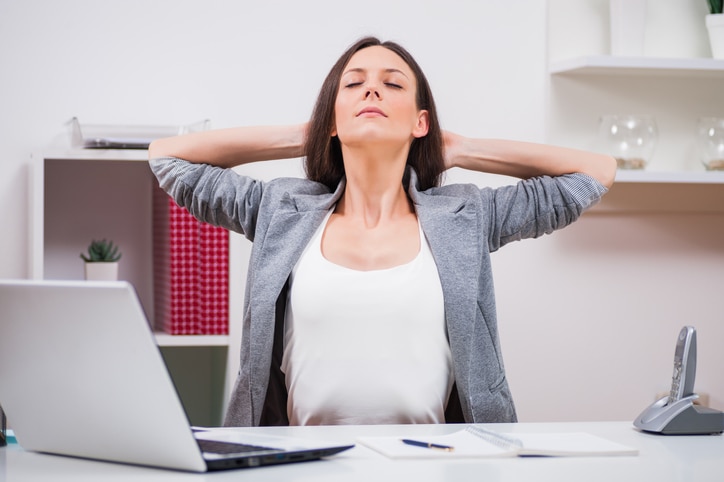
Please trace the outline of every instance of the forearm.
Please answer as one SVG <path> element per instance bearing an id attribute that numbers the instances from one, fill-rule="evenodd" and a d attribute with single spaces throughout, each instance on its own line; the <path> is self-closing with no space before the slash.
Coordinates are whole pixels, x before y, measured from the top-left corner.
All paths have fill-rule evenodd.
<path id="1" fill-rule="evenodd" d="M 528 178 L 543 175 L 555 176 L 577 172 L 586 174 L 596 179 L 608 189 L 615 179 L 616 162 L 611 156 L 580 150 L 541 144 L 495 139 L 472 139 L 453 135 L 454 140 L 448 139 L 447 146 L 452 151 L 448 153 L 451 165 L 471 170 L 524 178 Z"/>
<path id="2" fill-rule="evenodd" d="M 306 132 L 306 124 L 278 126 L 239 127 L 207 131 L 154 140 L 149 147 L 149 158 L 175 157 L 196 163 L 205 163 L 222 167 L 231 167 L 252 162 L 299 157 L 302 153 Z"/>

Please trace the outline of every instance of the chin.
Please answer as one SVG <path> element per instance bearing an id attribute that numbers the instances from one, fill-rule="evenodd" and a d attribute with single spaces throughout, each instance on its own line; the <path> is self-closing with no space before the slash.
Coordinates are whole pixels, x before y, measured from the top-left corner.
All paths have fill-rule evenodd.
<path id="1" fill-rule="evenodd" d="M 373 128 L 360 129 L 353 132 L 349 132 L 342 134 L 338 132 L 338 137 L 341 144 L 351 147 L 363 147 L 367 145 L 381 144 L 400 145 L 409 144 L 410 135 L 406 136 L 397 136 L 391 135 L 389 129 L 375 127 Z"/>

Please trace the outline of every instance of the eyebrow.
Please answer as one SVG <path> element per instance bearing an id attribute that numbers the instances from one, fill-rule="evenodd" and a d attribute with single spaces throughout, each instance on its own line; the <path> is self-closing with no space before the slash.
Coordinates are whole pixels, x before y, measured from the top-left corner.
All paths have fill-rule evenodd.
<path id="1" fill-rule="evenodd" d="M 367 72 L 368 69 L 360 68 L 352 68 L 343 72 L 342 76 L 346 75 L 350 73 L 363 73 Z M 389 73 L 398 73 L 406 77 L 407 78 L 409 78 L 402 70 L 394 68 L 387 68 L 382 70 L 384 71 L 382 72 Z"/>

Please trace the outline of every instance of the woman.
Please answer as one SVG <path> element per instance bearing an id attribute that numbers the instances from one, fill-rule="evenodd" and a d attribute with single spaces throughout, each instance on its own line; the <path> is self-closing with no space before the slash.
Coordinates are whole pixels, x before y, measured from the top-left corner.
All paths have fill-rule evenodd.
<path id="1" fill-rule="evenodd" d="M 483 422 L 510 422 L 516 419 L 499 345 L 489 253 L 511 241 L 538 236 L 566 226 L 603 195 L 614 180 L 615 161 L 607 156 L 556 147 L 501 140 L 470 139 L 441 131 L 427 80 L 414 59 L 398 44 L 366 37 L 349 48 L 333 67 L 325 81 L 308 125 L 233 128 L 159 140 L 150 145 L 151 165 L 163 188 L 197 218 L 241 233 L 254 242 L 249 266 L 241 352 L 241 368 L 225 420 L 227 425 Z M 277 179 L 264 184 L 226 169 L 247 162 L 304 156 L 307 179 Z M 516 185 L 494 189 L 463 185 L 439 186 L 442 173 L 452 166 L 522 178 Z"/>

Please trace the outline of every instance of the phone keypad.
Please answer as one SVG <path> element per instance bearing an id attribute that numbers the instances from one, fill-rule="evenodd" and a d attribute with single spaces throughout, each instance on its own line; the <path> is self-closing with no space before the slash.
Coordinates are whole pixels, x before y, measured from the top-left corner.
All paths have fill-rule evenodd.
<path id="1" fill-rule="evenodd" d="M 682 364 L 680 360 L 675 360 L 672 378 L 672 383 L 670 392 L 669 397 L 669 403 L 673 402 L 679 399 L 679 391 L 681 378 L 682 368 Z"/>

